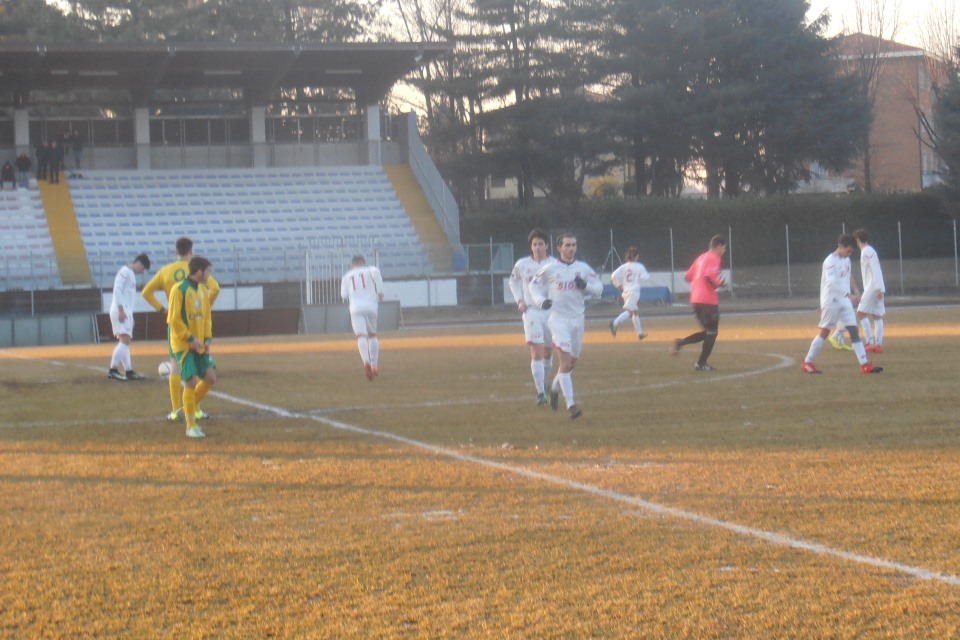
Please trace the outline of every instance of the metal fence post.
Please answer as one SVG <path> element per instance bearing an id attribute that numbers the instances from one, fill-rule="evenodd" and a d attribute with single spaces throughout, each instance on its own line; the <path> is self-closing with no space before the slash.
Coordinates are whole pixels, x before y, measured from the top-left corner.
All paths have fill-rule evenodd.
<path id="1" fill-rule="evenodd" d="M 901 223 L 898 219 L 897 228 L 898 226 L 898 239 L 899 261 L 900 287 L 900 294 L 904 296 L 904 285 L 903 262 L 903 249 L 902 236 Z"/>
<path id="2" fill-rule="evenodd" d="M 955 286 L 960 288 L 960 265 L 958 265 L 958 256 L 957 233 L 957 223 L 955 218 L 952 222 L 953 230 L 954 248 L 955 270 Z"/>
<path id="3" fill-rule="evenodd" d="M 675 278 L 675 274 L 676 270 L 675 266 L 674 239 L 672 226 L 669 229 L 669 240 L 670 262 L 671 295 L 675 296 L 676 291 Z"/>
<path id="4" fill-rule="evenodd" d="M 489 257 L 490 257 L 488 265 L 489 278 L 491 291 L 491 307 L 495 307 L 494 280 L 493 259 L 494 255 L 493 248 L 493 239 L 491 235 L 489 238 Z"/>
<path id="5" fill-rule="evenodd" d="M 787 294 L 788 298 L 792 296 L 791 273 L 790 246 L 789 225 L 785 223 L 785 235 L 786 249 L 785 253 L 786 257 L 787 281 Z"/>
<path id="6" fill-rule="evenodd" d="M 728 258 L 730 274 L 728 285 L 731 295 L 734 295 L 734 269 L 733 254 L 732 231 L 732 226 L 728 226 Z"/>

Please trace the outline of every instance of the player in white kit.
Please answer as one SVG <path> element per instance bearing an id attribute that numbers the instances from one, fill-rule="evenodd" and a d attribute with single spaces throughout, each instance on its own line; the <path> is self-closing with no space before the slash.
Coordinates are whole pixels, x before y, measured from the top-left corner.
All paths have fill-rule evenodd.
<path id="1" fill-rule="evenodd" d="M 641 282 L 651 279 L 644 265 L 638 261 L 639 252 L 636 246 L 630 246 L 625 254 L 625 262 L 611 274 L 611 283 L 622 291 L 623 302 L 622 313 L 610 322 L 609 326 L 612 336 L 616 336 L 618 327 L 627 320 L 631 320 L 639 340 L 643 340 L 646 336 L 638 312 L 638 305 L 641 289 Z"/>
<path id="2" fill-rule="evenodd" d="M 867 352 L 883 353 L 883 338 L 885 307 L 885 286 L 882 272 L 877 252 L 869 243 L 869 236 L 867 230 L 859 229 L 853 233 L 861 252 L 860 262 L 863 285 L 863 294 L 857 309 L 857 316 L 863 330 L 863 334 L 866 344 L 865 348 Z"/>
<path id="3" fill-rule="evenodd" d="M 381 273 L 376 266 L 367 266 L 365 259 L 361 254 L 352 257 L 351 268 L 343 277 L 341 283 L 341 298 L 349 304 L 352 328 L 357 338 L 358 349 L 362 360 L 365 374 L 368 380 L 372 382 L 375 377 L 379 375 L 379 341 L 377 335 L 378 305 L 383 299 L 383 283 Z"/>
<path id="4" fill-rule="evenodd" d="M 554 258 L 548 255 L 548 237 L 545 232 L 539 229 L 533 229 L 527 238 L 532 254 L 517 261 L 511 273 L 508 284 L 522 314 L 525 339 L 530 348 L 531 360 L 531 371 L 536 389 L 538 406 L 545 406 L 548 400 L 545 390 L 545 380 L 552 368 L 552 347 L 551 336 L 547 321 L 550 312 L 538 307 L 534 302 L 529 285 L 538 271 L 547 264 L 554 262 Z"/>
<path id="5" fill-rule="evenodd" d="M 121 267 L 115 277 L 113 292 L 109 313 L 113 333 L 118 342 L 112 354 L 108 374 L 109 378 L 123 381 L 140 380 L 145 377 L 133 369 L 130 352 L 134 325 L 134 308 L 137 285 L 136 276 L 149 269 L 151 259 L 145 254 L 140 254 L 128 265 Z M 124 369 L 123 373 L 119 370 L 120 366 Z"/>
<path id="6" fill-rule="evenodd" d="M 859 335 L 853 303 L 859 300 L 859 296 L 851 293 L 850 285 L 851 267 L 850 256 L 856 243 L 852 235 L 844 234 L 839 237 L 837 249 L 826 258 L 822 267 L 819 332 L 812 342 L 802 365 L 803 373 L 818 374 L 822 372 L 815 367 L 815 360 L 831 330 L 840 321 L 847 328 L 851 341 L 851 345 L 858 359 L 862 373 L 879 373 L 883 371 L 882 367 L 875 367 L 870 363 Z"/>
<path id="7" fill-rule="evenodd" d="M 558 354 L 559 369 L 550 386 L 549 394 L 551 407 L 557 411 L 559 400 L 559 393 L 563 393 L 571 420 L 580 417 L 582 412 L 575 402 L 571 375 L 581 354 L 584 329 L 585 297 L 599 298 L 602 292 L 602 284 L 594 270 L 584 262 L 575 260 L 577 245 L 576 235 L 567 233 L 561 235 L 557 242 L 559 259 L 541 268 L 529 285 L 536 307 L 550 310 L 548 325 L 551 332 L 554 347 Z"/>

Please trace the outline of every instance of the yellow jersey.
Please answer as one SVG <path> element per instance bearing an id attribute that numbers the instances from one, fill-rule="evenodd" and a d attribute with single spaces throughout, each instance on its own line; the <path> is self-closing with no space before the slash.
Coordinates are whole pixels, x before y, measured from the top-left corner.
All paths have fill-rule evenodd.
<path id="1" fill-rule="evenodd" d="M 212 341 L 212 315 L 210 310 L 211 296 L 206 286 L 186 279 L 173 289 L 170 295 L 167 319 L 169 330 L 170 351 L 176 353 L 188 350 L 192 341 L 196 339 L 205 344 Z"/>
<path id="2" fill-rule="evenodd" d="M 156 292 L 163 290 L 169 303 L 172 291 L 175 287 L 187 279 L 189 259 L 180 259 L 166 265 L 157 271 L 157 272 L 143 288 L 141 292 L 142 297 L 157 311 L 163 311 L 163 306 L 156 297 Z M 219 293 L 221 287 L 211 275 L 204 286 L 209 290 L 210 304 L 211 308 Z"/>

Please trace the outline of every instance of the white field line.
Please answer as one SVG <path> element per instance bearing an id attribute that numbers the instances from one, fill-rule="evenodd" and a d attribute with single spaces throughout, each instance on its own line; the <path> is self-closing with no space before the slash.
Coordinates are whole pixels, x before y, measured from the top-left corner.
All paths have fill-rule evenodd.
<path id="1" fill-rule="evenodd" d="M 493 469 L 567 488 L 629 505 L 649 513 L 726 531 L 779 546 L 805 551 L 818 555 L 895 572 L 919 579 L 960 586 L 960 576 L 845 550 L 787 535 L 735 523 L 675 507 L 671 507 L 615 491 L 602 488 L 520 466 L 468 454 L 390 432 L 369 429 L 327 417 L 289 411 L 285 409 L 212 390 L 210 394 L 228 401 L 286 418 L 308 419 L 339 430 L 400 443 L 444 457 Z M 726 379 L 747 377 L 787 366 L 793 363 L 792 358 L 778 354 L 766 354 L 781 360 L 776 365 L 758 370 L 725 376 Z M 705 376 L 699 383 L 722 380 L 722 376 Z M 680 383 L 671 380 L 660 385 L 667 386 Z M 23 358 L 43 363 L 41 359 Z"/>
<path id="2" fill-rule="evenodd" d="M 280 408 L 217 392 L 217 397 L 285 417 L 307 418 L 339 430 L 397 442 L 441 456 L 490 468 L 568 488 L 623 503 L 653 514 L 724 530 L 744 536 L 759 539 L 772 544 L 810 552 L 818 555 L 836 558 L 851 562 L 905 574 L 915 578 L 960 586 L 960 576 L 852 552 L 790 536 L 743 525 L 642 499 L 637 497 L 579 482 L 562 477 L 503 462 L 475 456 L 389 432 L 369 429 L 323 416 L 292 413 Z"/>

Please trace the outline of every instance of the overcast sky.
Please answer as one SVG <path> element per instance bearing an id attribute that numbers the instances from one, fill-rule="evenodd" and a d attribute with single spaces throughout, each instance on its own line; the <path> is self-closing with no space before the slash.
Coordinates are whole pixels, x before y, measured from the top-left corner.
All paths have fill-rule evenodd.
<path id="1" fill-rule="evenodd" d="M 927 14 L 933 6 L 937 6 L 945 0 L 905 0 L 899 3 L 900 28 L 894 39 L 905 44 L 920 45 L 920 33 Z M 854 17 L 857 0 L 810 0 L 811 9 L 808 16 L 811 20 L 825 10 L 829 10 L 831 17 L 831 22 L 828 35 L 834 35 L 844 31 L 844 20 L 846 21 L 847 31 L 856 31 Z M 862 6 L 867 7 L 877 3 L 886 3 L 888 16 L 897 4 L 896 0 L 860 0 Z"/>

